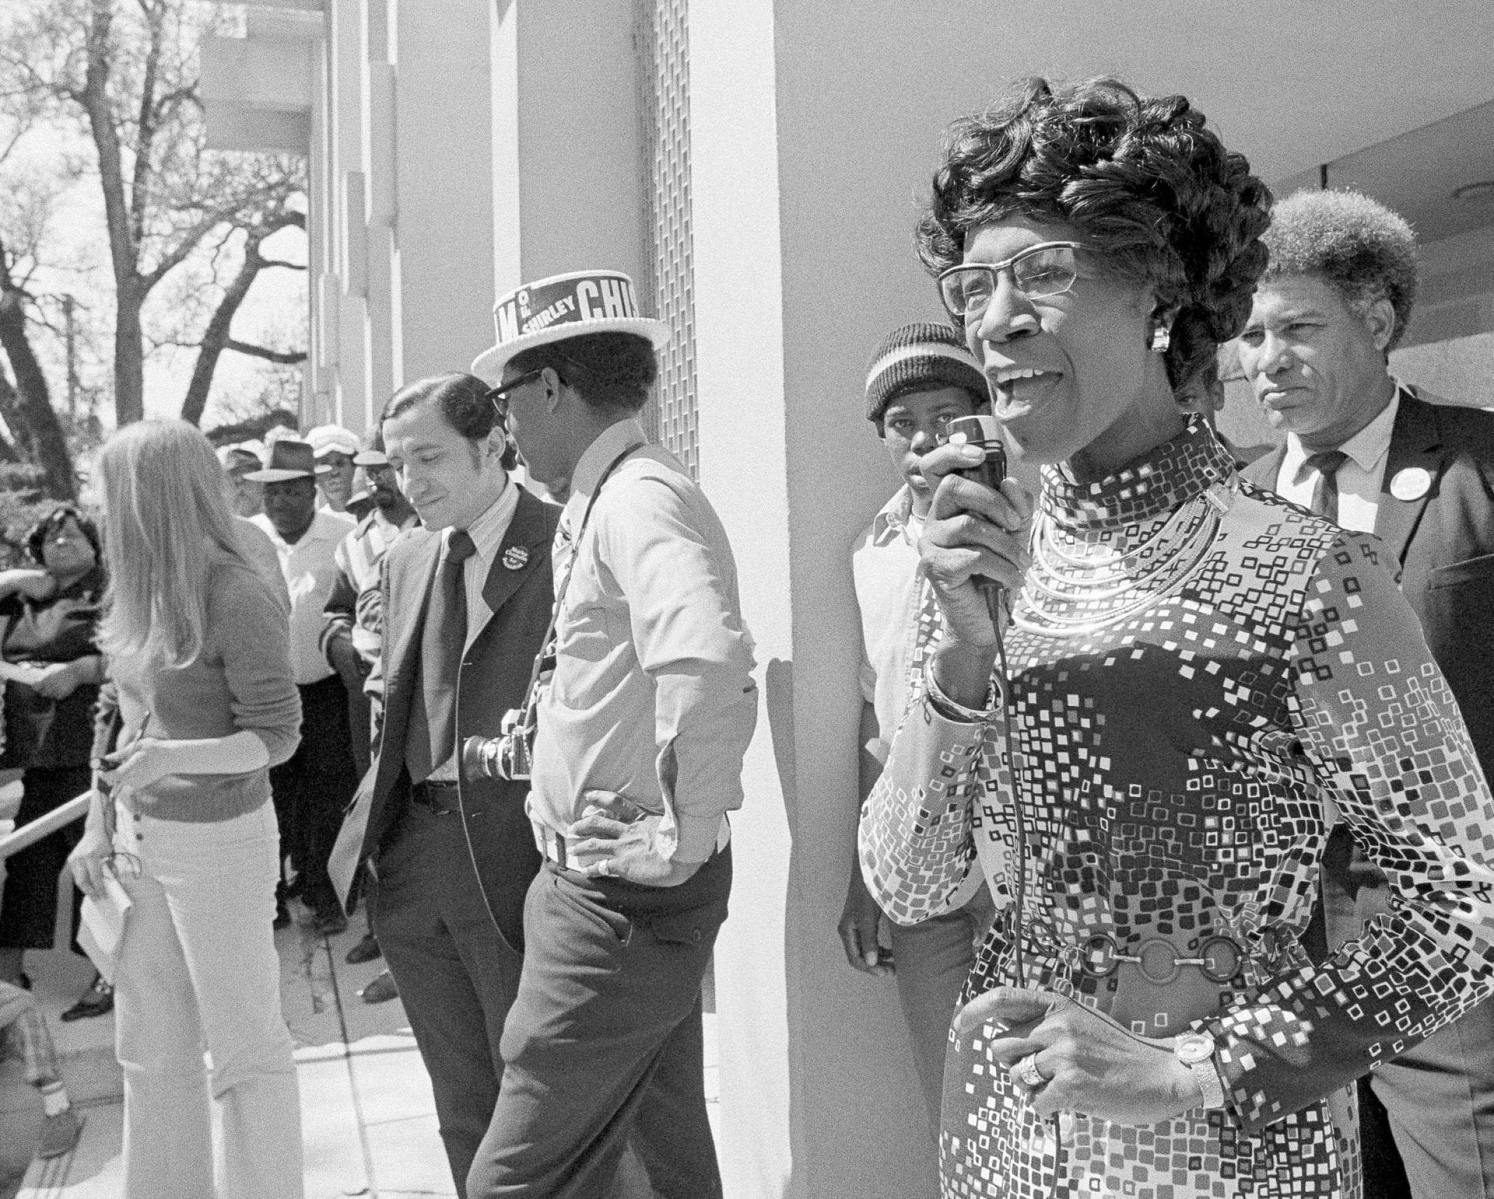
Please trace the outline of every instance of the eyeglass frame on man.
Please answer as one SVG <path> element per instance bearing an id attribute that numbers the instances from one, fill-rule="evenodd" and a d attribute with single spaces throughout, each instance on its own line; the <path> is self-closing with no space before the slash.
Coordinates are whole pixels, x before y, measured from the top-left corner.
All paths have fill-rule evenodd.
<path id="1" fill-rule="evenodd" d="M 484 396 L 495 408 L 500 419 L 506 420 L 509 406 L 508 393 L 537 379 L 543 374 L 545 367 L 538 367 L 525 372 L 505 383 L 501 383 L 490 388 Z"/>
<path id="2" fill-rule="evenodd" d="M 938 275 L 936 281 L 942 305 L 953 319 L 967 324 L 983 315 L 997 291 L 1000 272 L 1011 272 L 1013 286 L 1028 299 L 1049 299 L 1070 292 L 1078 276 L 1077 261 L 1068 281 L 1063 287 L 1048 291 L 1034 291 L 1022 285 L 1013 268 L 1022 260 L 1045 251 L 1064 249 L 1075 251 L 1085 250 L 1089 248 L 1082 243 L 1070 241 L 1049 241 L 1027 247 L 1006 259 L 994 263 L 962 262 L 947 268 Z M 967 273 L 977 273 L 987 276 L 991 281 L 990 293 L 973 317 L 970 309 L 958 310 L 950 303 L 945 280 Z"/>

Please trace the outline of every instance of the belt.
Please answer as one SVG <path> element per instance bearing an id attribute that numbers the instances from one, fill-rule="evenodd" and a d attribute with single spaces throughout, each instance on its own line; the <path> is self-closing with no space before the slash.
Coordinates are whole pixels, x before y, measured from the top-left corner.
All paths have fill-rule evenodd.
<path id="1" fill-rule="evenodd" d="M 538 822 L 532 822 L 537 847 L 544 858 L 562 869 L 568 868 L 568 856 L 565 836 Z"/>
<path id="2" fill-rule="evenodd" d="M 411 792 L 412 802 L 438 815 L 444 815 L 454 813 L 460 810 L 460 797 L 458 784 L 454 781 L 442 781 L 426 780 L 413 785 Z"/>

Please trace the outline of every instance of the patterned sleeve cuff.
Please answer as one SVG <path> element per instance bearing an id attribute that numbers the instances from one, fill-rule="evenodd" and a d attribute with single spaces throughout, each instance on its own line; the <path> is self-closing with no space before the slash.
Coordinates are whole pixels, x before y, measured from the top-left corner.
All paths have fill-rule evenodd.
<path id="1" fill-rule="evenodd" d="M 941 717 L 949 722 L 982 725 L 991 723 L 999 716 L 1001 708 L 1001 694 L 994 677 L 988 683 L 984 708 L 978 709 L 967 707 L 958 703 L 946 695 L 938 685 L 933 672 L 933 656 L 923 666 L 923 685 L 929 706 Z"/>

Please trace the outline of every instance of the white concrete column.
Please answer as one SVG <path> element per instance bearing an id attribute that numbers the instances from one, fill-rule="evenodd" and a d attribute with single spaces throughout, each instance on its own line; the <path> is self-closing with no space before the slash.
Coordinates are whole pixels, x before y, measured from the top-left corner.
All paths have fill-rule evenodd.
<path id="1" fill-rule="evenodd" d="M 646 277 L 647 253 L 638 58 L 633 39 L 633 0 L 549 0 L 541 5 L 499 0 L 497 23 L 483 49 L 492 55 L 492 238 L 493 291 L 504 292 L 524 281 L 572 269 L 603 267 L 623 270 L 639 281 Z M 490 295 L 483 346 L 493 341 Z"/>
<path id="2" fill-rule="evenodd" d="M 858 642 L 848 557 L 851 541 L 899 483 L 864 413 L 865 364 L 883 335 L 909 320 L 942 320 L 933 286 L 914 258 L 910 234 L 944 122 L 961 109 L 935 86 L 942 51 L 924 27 L 944 6 L 789 4 L 750 0 L 727 7 L 700 0 L 689 11 L 692 182 L 701 477 L 729 528 L 743 580 L 744 608 L 758 644 L 764 712 L 746 766 L 746 806 L 734 821 L 735 891 L 716 957 L 716 997 L 720 1015 L 723 1173 L 730 1199 L 936 1196 L 937 1169 L 894 983 L 855 973 L 847 965 L 835 930 L 846 888 L 857 801 Z"/>
<path id="3" fill-rule="evenodd" d="M 394 328 L 403 361 L 403 382 L 429 374 L 462 369 L 491 342 L 492 274 L 492 149 L 489 108 L 491 88 L 489 52 L 494 0 L 389 0 L 394 34 L 390 52 L 395 65 L 395 159 L 400 322 Z"/>

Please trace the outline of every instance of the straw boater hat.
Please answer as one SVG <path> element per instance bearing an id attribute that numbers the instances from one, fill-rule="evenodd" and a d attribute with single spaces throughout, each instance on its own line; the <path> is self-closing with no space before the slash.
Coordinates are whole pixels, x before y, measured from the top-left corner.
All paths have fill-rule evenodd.
<path id="1" fill-rule="evenodd" d="M 620 271 L 588 270 L 558 275 L 527 284 L 500 298 L 494 308 L 497 343 L 473 361 L 471 372 L 490 384 L 500 383 L 505 365 L 516 355 L 531 348 L 571 338 L 600 333 L 628 333 L 647 338 L 657 350 L 667 344 L 670 332 L 666 323 L 640 315 L 632 280 Z"/>
<path id="2" fill-rule="evenodd" d="M 244 476 L 247 480 L 268 483 L 280 482 L 298 478 L 314 478 L 316 470 L 315 456 L 312 447 L 305 442 L 288 438 L 283 438 L 273 442 L 267 449 L 263 469 L 249 473 Z"/>

